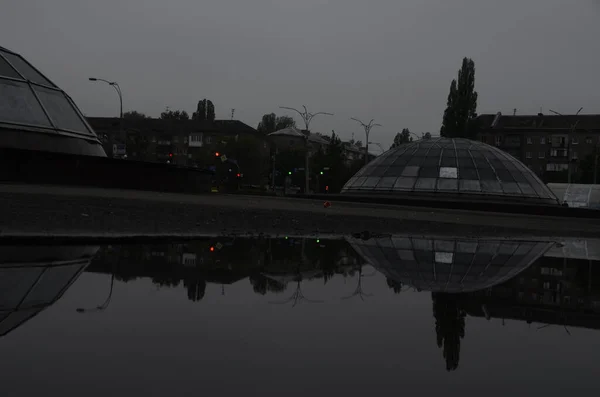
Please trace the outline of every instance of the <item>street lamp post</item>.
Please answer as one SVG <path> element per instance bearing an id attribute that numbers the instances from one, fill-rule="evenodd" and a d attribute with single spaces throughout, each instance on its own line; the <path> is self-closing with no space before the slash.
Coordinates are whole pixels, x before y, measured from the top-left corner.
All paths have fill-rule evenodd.
<path id="1" fill-rule="evenodd" d="M 326 115 L 333 116 L 333 113 L 322 112 L 312 113 L 308 112 L 307 108 L 303 105 L 304 112 L 297 109 L 289 107 L 280 106 L 281 109 L 291 110 L 297 112 L 301 117 L 304 122 L 305 126 L 306 134 L 304 138 L 305 142 L 305 148 L 306 152 L 305 157 L 305 194 L 309 194 L 309 140 L 308 140 L 310 132 L 309 127 L 312 120 L 315 116 L 320 115 Z"/>
<path id="2" fill-rule="evenodd" d="M 112 82 L 104 79 L 92 77 L 90 77 L 89 80 L 94 82 L 99 81 L 103 82 L 113 87 L 117 93 L 119 98 L 120 104 L 120 135 L 123 139 L 123 103 L 122 92 L 118 83 L 116 82 Z M 126 139 L 125 140 L 125 144 L 127 144 Z"/>
<path id="3" fill-rule="evenodd" d="M 567 148 L 568 154 L 567 152 L 568 168 L 568 184 L 571 184 L 572 178 L 572 169 L 571 164 L 572 160 L 571 153 L 572 145 L 571 147 L 572 136 L 576 129 L 579 122 L 577 118 L 574 123 L 570 127 L 568 137 Z M 550 109 L 549 111 L 557 115 L 565 117 L 563 115 Z M 576 113 L 575 116 L 576 118 L 583 108 L 582 106 Z"/>
<path id="4" fill-rule="evenodd" d="M 374 119 L 371 119 L 369 123 L 367 124 L 356 118 L 350 118 L 353 120 L 357 122 L 362 125 L 365 131 L 366 137 L 365 158 L 365 165 L 369 164 L 368 163 L 368 154 L 369 136 L 370 132 L 373 127 L 377 126 L 381 127 L 381 125 L 376 123 L 374 123 Z"/>

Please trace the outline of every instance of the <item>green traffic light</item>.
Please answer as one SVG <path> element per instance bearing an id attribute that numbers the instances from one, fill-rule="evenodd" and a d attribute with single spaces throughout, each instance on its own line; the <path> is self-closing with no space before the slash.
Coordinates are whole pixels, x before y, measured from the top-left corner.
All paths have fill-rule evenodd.
<path id="1" fill-rule="evenodd" d="M 319 243 L 320 243 L 320 239 L 317 239 L 316 242 Z"/>
<path id="2" fill-rule="evenodd" d="M 293 173 L 290 171 L 289 170 L 288 175 L 291 175 Z"/>
<path id="3" fill-rule="evenodd" d="M 325 173 L 322 171 L 319 173 L 322 175 Z"/>

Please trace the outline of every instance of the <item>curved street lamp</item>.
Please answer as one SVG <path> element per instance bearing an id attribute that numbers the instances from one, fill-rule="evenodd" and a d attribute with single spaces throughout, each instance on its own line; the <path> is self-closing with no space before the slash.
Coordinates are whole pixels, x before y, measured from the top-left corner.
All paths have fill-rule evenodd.
<path id="1" fill-rule="evenodd" d="M 371 119 L 369 123 L 367 124 L 356 118 L 351 118 L 351 120 L 353 120 L 357 122 L 362 125 L 365 131 L 366 137 L 365 158 L 365 165 L 368 164 L 368 160 L 369 154 L 368 155 L 369 135 L 372 128 L 377 126 L 381 127 L 381 124 L 374 123 L 374 119 Z"/>

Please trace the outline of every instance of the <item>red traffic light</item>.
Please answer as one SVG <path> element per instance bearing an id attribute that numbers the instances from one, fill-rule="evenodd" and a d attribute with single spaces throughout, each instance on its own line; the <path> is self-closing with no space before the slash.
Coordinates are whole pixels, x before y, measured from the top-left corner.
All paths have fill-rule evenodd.
<path id="1" fill-rule="evenodd" d="M 169 157 L 172 158 L 173 157 L 173 153 L 169 153 Z"/>
<path id="2" fill-rule="evenodd" d="M 237 177 L 240 178 L 241 176 L 241 174 L 239 173 L 237 173 Z"/>
<path id="3" fill-rule="evenodd" d="M 209 248 L 210 252 L 214 252 L 215 248 L 212 246 Z"/>
<path id="4" fill-rule="evenodd" d="M 215 152 L 215 157 L 219 157 L 220 155 L 220 153 L 219 152 Z"/>

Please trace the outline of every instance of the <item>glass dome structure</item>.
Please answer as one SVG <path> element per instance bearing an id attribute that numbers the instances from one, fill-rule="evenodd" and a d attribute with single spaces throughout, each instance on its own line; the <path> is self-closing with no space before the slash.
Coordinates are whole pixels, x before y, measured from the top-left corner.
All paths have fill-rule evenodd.
<path id="1" fill-rule="evenodd" d="M 100 156 L 105 157 L 106 155 L 95 133 L 70 97 L 21 56 L 0 46 L 0 147 L 9 148 L 48 151 Z"/>
<path id="2" fill-rule="evenodd" d="M 420 140 L 402 145 L 386 152 L 358 171 L 343 187 L 342 193 L 361 194 L 395 194 L 455 197 L 480 200 L 524 201 L 558 205 L 559 201 L 550 189 L 525 165 L 504 151 L 481 142 L 458 138 L 435 138 L 427 140 Z"/>
<path id="3" fill-rule="evenodd" d="M 456 293 L 472 292 L 485 289 L 509 280 L 527 268 L 550 249 L 555 244 L 545 241 L 525 241 L 502 239 L 480 239 L 430 236 L 408 236 L 397 235 L 365 240 L 353 238 L 347 239 L 353 249 L 365 260 L 388 278 L 400 283 L 419 289 L 433 292 Z"/>

